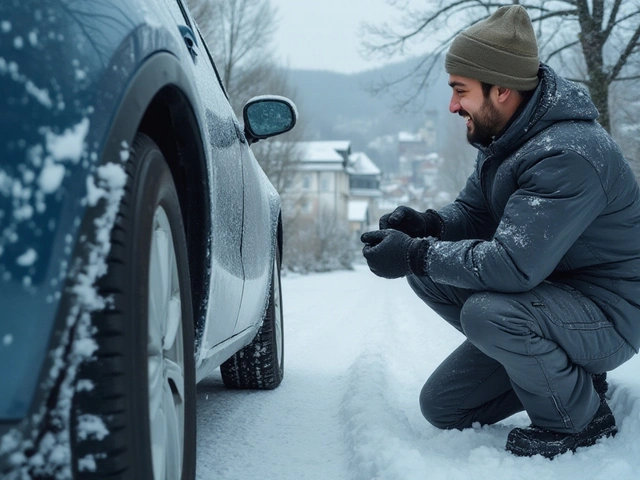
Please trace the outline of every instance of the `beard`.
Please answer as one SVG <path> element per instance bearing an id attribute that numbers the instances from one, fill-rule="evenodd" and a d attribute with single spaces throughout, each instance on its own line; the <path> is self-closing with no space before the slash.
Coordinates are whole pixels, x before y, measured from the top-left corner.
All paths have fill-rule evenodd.
<path id="1" fill-rule="evenodd" d="M 501 123 L 500 114 L 489 98 L 485 98 L 481 107 L 475 115 L 471 117 L 472 121 L 472 129 L 467 129 L 467 140 L 471 145 L 479 144 L 486 147 L 492 142 L 494 137 L 499 131 Z M 467 112 L 461 112 L 459 113 L 469 115 Z"/>

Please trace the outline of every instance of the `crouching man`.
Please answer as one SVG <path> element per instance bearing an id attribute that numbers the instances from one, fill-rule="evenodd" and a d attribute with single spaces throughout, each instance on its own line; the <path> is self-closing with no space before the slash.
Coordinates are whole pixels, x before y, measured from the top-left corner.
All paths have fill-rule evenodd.
<path id="1" fill-rule="evenodd" d="M 434 372 L 421 390 L 420 405 L 425 418 L 438 428 L 464 429 L 475 423 L 492 424 L 525 409 L 533 423 L 527 428 L 515 428 L 509 433 L 506 449 L 519 457 L 539 454 L 550 458 L 617 433 L 615 419 L 607 403 L 605 374 L 631 358 L 640 348 L 640 192 L 636 180 L 616 144 L 596 120 L 598 113 L 586 92 L 539 62 L 537 43 L 530 19 L 523 6 L 500 7 L 492 16 L 457 35 L 448 52 L 445 65 L 452 90 L 449 111 L 466 119 L 467 140 L 479 150 L 475 169 L 455 201 L 437 211 L 418 212 L 403 206 L 380 218 L 380 230 L 363 234 L 363 253 L 373 274 L 387 278 L 407 277 L 410 286 L 423 301 L 467 338 Z"/>

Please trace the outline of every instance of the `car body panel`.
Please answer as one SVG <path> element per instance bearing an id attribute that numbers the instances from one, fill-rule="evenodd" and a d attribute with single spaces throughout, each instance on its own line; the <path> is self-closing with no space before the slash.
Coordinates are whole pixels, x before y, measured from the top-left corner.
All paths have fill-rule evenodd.
<path id="1" fill-rule="evenodd" d="M 236 326 L 236 333 L 254 325 L 254 319 L 262 316 L 266 307 L 273 262 L 269 263 L 269 259 L 274 258 L 275 241 L 259 232 L 276 231 L 278 215 L 279 206 L 278 197 L 274 190 L 269 189 L 270 184 L 254 157 L 250 154 L 243 163 L 244 171 L 245 197 L 244 218 L 244 231 L 242 247 L 242 257 L 244 262 L 245 286 L 242 305 L 238 322 Z"/>

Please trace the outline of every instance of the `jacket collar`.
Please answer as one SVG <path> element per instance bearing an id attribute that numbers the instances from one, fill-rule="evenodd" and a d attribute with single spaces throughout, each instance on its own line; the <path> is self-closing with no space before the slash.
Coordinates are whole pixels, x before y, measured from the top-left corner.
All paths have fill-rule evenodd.
<path id="1" fill-rule="evenodd" d="M 533 127 L 537 120 L 543 116 L 549 106 L 542 100 L 549 97 L 548 92 L 550 86 L 555 83 L 552 78 L 553 74 L 551 70 L 545 65 L 541 64 L 538 75 L 541 80 L 532 95 L 526 103 L 521 104 L 502 130 L 495 136 L 493 141 L 487 147 L 477 143 L 472 145 L 486 156 L 495 155 L 502 155 L 519 147 L 535 133 Z"/>

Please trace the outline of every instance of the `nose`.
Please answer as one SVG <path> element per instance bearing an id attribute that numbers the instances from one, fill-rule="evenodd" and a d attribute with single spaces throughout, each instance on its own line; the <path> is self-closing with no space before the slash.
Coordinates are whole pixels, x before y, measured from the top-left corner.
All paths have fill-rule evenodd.
<path id="1" fill-rule="evenodd" d="M 453 94 L 450 101 L 449 107 L 449 111 L 454 114 L 458 112 L 461 108 L 460 104 L 455 94 Z"/>

